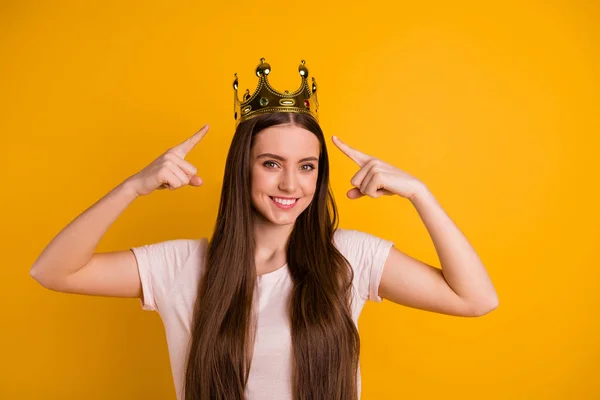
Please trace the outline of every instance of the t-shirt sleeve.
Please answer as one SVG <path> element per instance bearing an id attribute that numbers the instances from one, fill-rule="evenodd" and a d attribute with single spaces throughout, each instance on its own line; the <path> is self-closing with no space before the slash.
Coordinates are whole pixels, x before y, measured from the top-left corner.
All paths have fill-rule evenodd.
<path id="1" fill-rule="evenodd" d="M 191 239 L 177 239 L 130 248 L 136 258 L 142 289 L 142 298 L 140 298 L 141 305 L 144 310 L 155 311 L 159 311 L 168 303 L 170 291 L 187 260 L 200 241 Z"/>
<path id="2" fill-rule="evenodd" d="M 353 264 L 357 289 L 360 296 L 365 300 L 370 300 L 376 302 L 382 302 L 382 298 L 378 293 L 380 283 L 385 262 L 394 243 L 390 241 L 365 232 L 354 230 L 342 230 L 340 237 L 340 241 L 345 248 L 349 258 L 349 262 Z"/>

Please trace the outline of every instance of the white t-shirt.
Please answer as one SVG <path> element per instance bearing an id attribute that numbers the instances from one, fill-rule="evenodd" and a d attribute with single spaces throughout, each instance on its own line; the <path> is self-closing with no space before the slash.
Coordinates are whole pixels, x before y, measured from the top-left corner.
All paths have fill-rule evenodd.
<path id="1" fill-rule="evenodd" d="M 199 279 L 203 276 L 204 260 L 203 255 L 207 248 L 208 238 L 195 239 L 177 239 L 131 248 L 137 260 L 143 293 L 142 309 L 158 311 L 164 325 L 177 399 L 181 400 L 185 374 L 185 366 L 190 337 L 190 329 Z M 247 400 L 291 400 L 291 332 L 284 306 L 293 284 L 286 264 L 279 269 L 257 277 L 258 322 L 254 352 L 246 393 Z M 394 243 L 364 232 L 338 228 L 334 233 L 334 245 L 347 259 L 354 270 L 352 311 L 354 323 L 358 325 L 358 318 L 366 301 L 382 302 L 382 298 L 377 294 L 384 264 Z M 358 371 L 358 399 L 361 392 L 360 365 Z"/>

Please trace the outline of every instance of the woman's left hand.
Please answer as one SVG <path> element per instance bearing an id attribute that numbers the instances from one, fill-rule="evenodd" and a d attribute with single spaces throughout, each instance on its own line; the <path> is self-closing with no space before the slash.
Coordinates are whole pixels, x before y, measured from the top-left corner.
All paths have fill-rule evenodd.
<path id="1" fill-rule="evenodd" d="M 421 181 L 407 173 L 383 161 L 371 156 L 365 154 L 351 147 L 344 143 L 334 135 L 332 140 L 339 149 L 362 168 L 353 176 L 350 182 L 355 187 L 347 192 L 347 197 L 351 199 L 356 199 L 366 195 L 374 198 L 378 198 L 382 195 L 397 195 L 412 200 L 424 185 Z"/>

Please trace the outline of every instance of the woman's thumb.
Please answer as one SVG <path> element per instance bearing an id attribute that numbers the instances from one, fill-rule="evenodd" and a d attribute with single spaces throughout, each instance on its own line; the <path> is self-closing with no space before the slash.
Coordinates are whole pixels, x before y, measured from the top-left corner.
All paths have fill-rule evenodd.
<path id="1" fill-rule="evenodd" d="M 193 186 L 201 186 L 203 183 L 202 179 L 198 176 L 193 176 L 190 180 L 189 184 Z"/>

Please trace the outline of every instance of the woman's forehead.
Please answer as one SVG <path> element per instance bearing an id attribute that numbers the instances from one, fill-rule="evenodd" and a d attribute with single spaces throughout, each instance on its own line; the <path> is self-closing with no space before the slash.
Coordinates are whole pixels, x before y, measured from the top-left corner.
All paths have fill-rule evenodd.
<path id="1" fill-rule="evenodd" d="M 318 156 L 320 151 L 320 144 L 318 139 L 315 134 L 310 131 L 298 126 L 284 125 L 279 125 L 264 129 L 255 136 L 252 151 L 255 156 L 265 152 L 277 154 L 287 158 L 301 158 L 309 156 Z"/>

